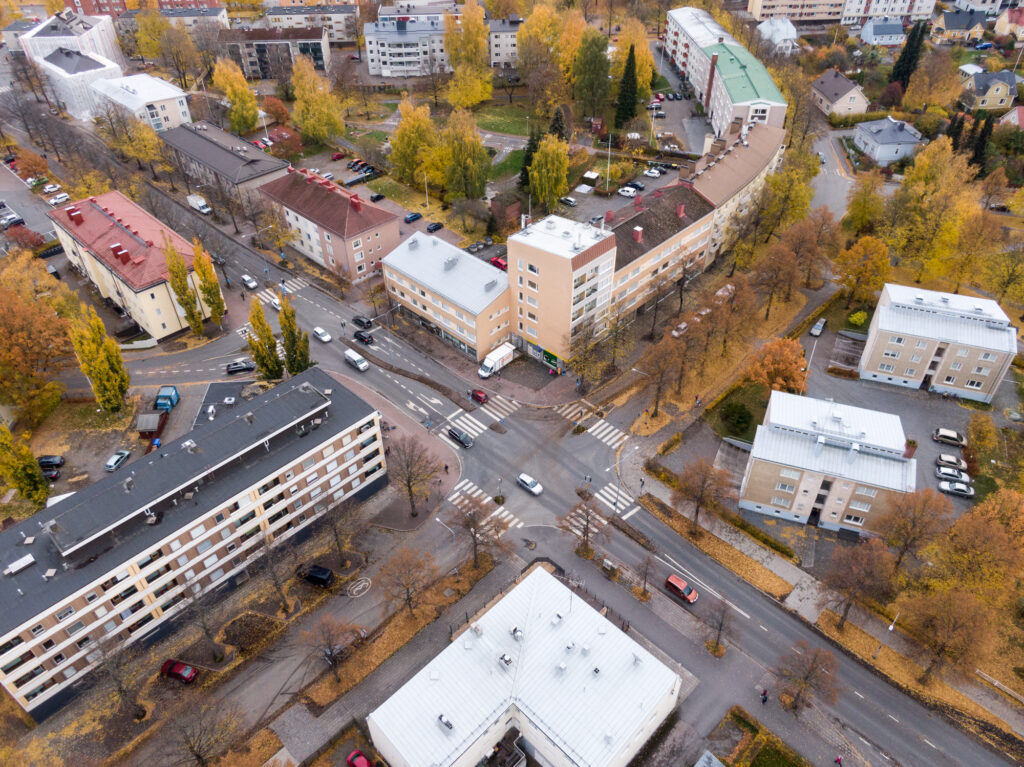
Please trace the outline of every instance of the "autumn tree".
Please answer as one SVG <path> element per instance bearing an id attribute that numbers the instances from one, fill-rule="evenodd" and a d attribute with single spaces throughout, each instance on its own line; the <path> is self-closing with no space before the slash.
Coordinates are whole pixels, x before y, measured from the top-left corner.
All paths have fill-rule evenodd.
<path id="1" fill-rule="evenodd" d="M 144 59 L 155 60 L 160 54 L 160 41 L 162 36 L 171 26 L 169 20 L 154 9 L 147 9 L 136 15 L 136 45 L 140 56 Z"/>
<path id="2" fill-rule="evenodd" d="M 930 105 L 944 107 L 955 101 L 962 89 L 956 66 L 949 51 L 938 47 L 933 47 L 927 53 L 911 77 L 903 99 L 904 109 L 925 109 Z"/>
<path id="3" fill-rule="evenodd" d="M 854 604 L 866 601 L 884 602 L 890 595 L 892 575 L 894 571 L 894 557 L 883 541 L 877 538 L 870 538 L 851 545 L 839 545 L 833 550 L 828 569 L 822 577 L 822 584 L 827 589 L 822 595 L 822 603 L 839 611 L 838 630 L 843 630 L 849 613 Z"/>
<path id="4" fill-rule="evenodd" d="M 1000 202 L 1008 187 L 1008 180 L 1007 175 L 1003 167 L 999 166 L 985 176 L 981 181 L 979 186 L 981 194 L 981 206 L 982 210 L 989 210 L 992 204 Z"/>
<path id="5" fill-rule="evenodd" d="M 780 172 L 769 175 L 765 184 L 763 200 L 758 215 L 762 220 L 758 222 L 757 230 L 764 235 L 763 242 L 767 243 L 776 232 L 804 218 L 809 214 L 813 193 L 809 181 L 818 171 L 820 164 L 816 157 L 806 153 L 793 152 L 787 154 L 783 167 Z"/>
<path id="6" fill-rule="evenodd" d="M 1019 298 L 1024 292 L 1024 247 L 1019 240 L 992 255 L 983 266 L 981 276 L 982 284 L 993 292 L 998 301 L 1002 301 L 1009 295 Z"/>
<path id="7" fill-rule="evenodd" d="M 164 145 L 154 128 L 150 124 L 133 117 L 128 123 L 121 150 L 125 156 L 136 161 L 137 166 L 141 170 L 148 167 L 154 179 L 158 178 L 157 171 L 164 159 Z"/>
<path id="8" fill-rule="evenodd" d="M 100 407 L 109 412 L 119 412 L 124 404 L 124 399 L 130 384 L 130 376 L 125 366 L 117 342 L 107 335 L 102 321 L 90 305 L 81 319 L 77 319 L 71 323 L 69 334 L 82 372 L 89 380 L 95 397 Z"/>
<path id="9" fill-rule="evenodd" d="M 184 312 L 185 318 L 195 336 L 203 336 L 203 314 L 196 294 L 193 290 L 189 278 L 189 268 L 182 255 L 178 253 L 168 235 L 163 233 L 163 245 L 169 281 L 177 303 Z"/>
<path id="10" fill-rule="evenodd" d="M 692 462 L 675 475 L 675 486 L 672 499 L 677 510 L 685 504 L 692 504 L 694 508 L 692 520 L 691 535 L 696 535 L 699 529 L 699 516 L 702 509 L 717 506 L 734 497 L 735 492 L 729 472 L 717 468 L 702 457 Z"/>
<path id="11" fill-rule="evenodd" d="M 830 260 L 838 250 L 838 228 L 834 218 L 827 207 L 812 210 L 808 217 L 796 222 L 781 235 L 781 243 L 793 253 L 797 271 L 803 277 L 805 289 L 820 282 Z"/>
<path id="12" fill-rule="evenodd" d="M 790 698 L 788 707 L 795 713 L 811 705 L 814 698 L 818 697 L 828 703 L 834 703 L 838 694 L 838 664 L 831 652 L 826 649 L 812 646 L 804 640 L 800 640 L 794 645 L 793 649 L 781 657 L 775 671 L 782 682 L 784 693 Z"/>
<path id="13" fill-rule="evenodd" d="M 473 568 L 479 568 L 479 554 L 484 553 L 497 560 L 498 555 L 508 553 L 511 549 L 507 542 L 502 539 L 503 534 L 509 529 L 509 521 L 498 518 L 496 508 L 489 506 L 480 498 L 466 495 L 456 503 L 456 510 L 453 516 L 453 525 L 469 537 L 473 553 Z"/>
<path id="14" fill-rule="evenodd" d="M 588 28 L 583 34 L 573 67 L 573 77 L 576 96 L 582 103 L 585 115 L 598 115 L 610 94 L 609 65 L 607 54 L 607 38 L 596 29 Z"/>
<path id="15" fill-rule="evenodd" d="M 899 573 L 907 556 L 916 557 L 917 553 L 949 527 L 953 509 L 950 500 L 929 487 L 914 492 L 898 494 L 888 509 L 876 522 L 875 530 L 894 551 L 893 572 Z"/>
<path id="16" fill-rule="evenodd" d="M 15 247 L 29 250 L 33 250 L 43 245 L 45 241 L 41 234 L 29 229 L 23 225 L 17 225 L 11 227 L 6 231 L 5 236 L 8 242 Z"/>
<path id="17" fill-rule="evenodd" d="M 569 335 L 569 367 L 579 380 L 581 390 L 586 387 L 587 382 L 599 379 L 606 367 L 604 351 L 600 342 L 601 338 L 601 330 L 593 318 L 587 317 L 571 328 Z"/>
<path id="18" fill-rule="evenodd" d="M 410 512 L 413 517 L 418 516 L 417 501 L 420 497 L 429 497 L 430 482 L 441 472 L 441 463 L 426 449 L 422 443 L 410 436 L 402 436 L 392 440 L 388 464 L 388 472 L 392 479 L 403 491 L 410 505 Z"/>
<path id="19" fill-rule="evenodd" d="M 199 52 L 189 33 L 181 26 L 176 25 L 170 27 L 163 32 L 159 39 L 159 55 L 163 64 L 174 73 L 181 89 L 188 90 L 189 78 L 198 71 L 200 64 L 200 57 Z"/>
<path id="20" fill-rule="evenodd" d="M 1018 542 L 1007 527 L 994 515 L 971 513 L 959 517 L 945 534 L 923 549 L 923 557 L 932 565 L 921 573 L 916 586 L 920 588 L 970 593 L 993 608 L 1005 604 L 1009 596 L 1014 593 L 1022 561 Z"/>
<path id="21" fill-rule="evenodd" d="M 715 307 L 712 328 L 721 334 L 723 355 L 727 352 L 730 342 L 741 339 L 747 335 L 756 322 L 757 302 L 756 295 L 745 275 L 739 274 L 733 276 L 733 294 L 728 300 Z"/>
<path id="22" fill-rule="evenodd" d="M 295 98 L 293 117 L 294 122 L 306 139 L 322 143 L 326 140 L 342 134 L 344 127 L 343 109 L 340 99 L 332 91 L 326 78 L 316 72 L 313 62 L 307 56 L 298 56 L 295 60 L 291 82 L 294 88 Z"/>
<path id="23" fill-rule="evenodd" d="M 0 478 L 5 486 L 17 490 L 24 499 L 38 507 L 44 504 L 49 494 L 49 483 L 43 475 L 36 459 L 28 443 L 27 434 L 16 439 L 6 425 L 0 425 Z"/>
<path id="24" fill-rule="evenodd" d="M 279 98 L 272 96 L 264 96 L 262 103 L 262 108 L 271 119 L 271 121 L 283 126 L 287 125 L 291 117 L 291 114 L 287 106 Z"/>
<path id="25" fill-rule="evenodd" d="M 302 632 L 301 638 L 302 644 L 311 652 L 314 663 L 322 660 L 328 664 L 335 682 L 341 682 L 340 668 L 350 649 L 360 635 L 361 627 L 344 619 L 329 614 L 320 616 L 313 625 Z"/>
<path id="26" fill-rule="evenodd" d="M 655 419 L 659 416 L 663 395 L 673 373 L 677 370 L 682 349 L 679 344 L 670 335 L 666 335 L 658 342 L 650 347 L 641 359 L 640 366 L 652 391 L 651 417 Z"/>
<path id="27" fill-rule="evenodd" d="M 17 166 L 19 175 L 25 179 L 44 176 L 49 173 L 49 167 L 47 161 L 39 154 L 27 149 L 20 149 L 17 155 Z"/>
<path id="28" fill-rule="evenodd" d="M 762 384 L 768 389 L 801 394 L 805 391 L 808 376 L 807 363 L 802 345 L 794 339 L 777 337 L 769 340 L 759 349 L 754 359 L 745 372 L 745 377 L 753 383 Z"/>
<path id="29" fill-rule="evenodd" d="M 493 86 L 488 49 L 489 32 L 484 17 L 484 8 L 475 0 L 468 0 L 463 7 L 461 21 L 450 15 L 445 16 L 444 48 L 453 74 L 448 85 L 447 98 L 454 108 L 470 108 L 490 98 Z"/>
<path id="30" fill-rule="evenodd" d="M 554 136 L 549 134 L 542 137 L 529 167 L 530 192 L 544 205 L 546 210 L 550 211 L 555 207 L 559 198 L 568 192 L 567 178 L 569 162 L 568 144 Z"/>
<path id="31" fill-rule="evenodd" d="M 219 326 L 226 312 L 225 301 L 209 254 L 203 247 L 198 238 L 193 238 L 193 269 L 198 281 L 198 288 L 204 304 L 212 322 Z"/>
<path id="32" fill-rule="evenodd" d="M 971 281 L 975 280 L 988 260 L 1006 245 L 1002 224 L 998 217 L 986 209 L 970 213 L 963 221 L 958 234 L 957 243 L 940 267 L 954 284 L 954 293 L 958 293 L 964 281 Z"/>
<path id="33" fill-rule="evenodd" d="M 624 299 L 612 303 L 605 318 L 605 334 L 602 340 L 602 349 L 606 351 L 608 356 L 608 366 L 615 371 L 620 356 L 628 352 L 632 347 L 635 341 L 634 314 Z"/>
<path id="34" fill-rule="evenodd" d="M 245 719 L 242 712 L 226 701 L 209 695 L 206 691 L 200 689 L 193 693 L 179 696 L 177 705 L 168 713 L 164 728 L 165 740 L 164 752 L 159 763 L 171 766 L 178 765 L 194 765 L 206 767 L 214 763 L 215 757 L 227 749 L 238 733 L 241 724 Z"/>
<path id="35" fill-rule="evenodd" d="M 258 121 L 258 108 L 256 100 L 240 68 L 228 58 L 219 58 L 216 62 L 213 75 L 213 86 L 223 92 L 229 103 L 228 117 L 231 130 L 238 134 L 245 134 L 254 129 Z"/>
<path id="36" fill-rule="evenodd" d="M 285 366 L 289 374 L 294 376 L 309 368 L 311 364 L 309 349 L 309 334 L 298 328 L 295 309 L 290 299 L 277 294 L 282 307 L 279 316 L 279 321 L 281 332 Z"/>
<path id="37" fill-rule="evenodd" d="M 526 87 L 532 111 L 541 116 L 550 116 L 556 108 L 568 99 L 568 84 L 565 73 L 561 66 L 561 53 L 559 41 L 563 31 L 562 19 L 553 5 L 537 3 L 517 30 L 517 65 Z"/>
<path id="38" fill-rule="evenodd" d="M 0 403 L 17 406 L 28 419 L 33 421 L 56 405 L 64 390 L 64 384 L 52 379 L 62 366 L 61 359 L 71 351 L 67 333 L 67 323 L 49 304 L 21 294 L 5 286 L 0 285 L 0 357 Z"/>
<path id="39" fill-rule="evenodd" d="M 464 109 L 456 109 L 449 117 L 447 124 L 441 135 L 441 141 L 445 146 L 449 161 L 445 171 L 446 198 L 450 201 L 458 199 L 477 199 L 483 197 L 490 168 L 490 159 L 472 115 Z"/>
<path id="40" fill-rule="evenodd" d="M 863 236 L 849 248 L 839 253 L 833 264 L 835 276 L 839 284 L 847 290 L 846 308 L 849 308 L 854 300 L 861 302 L 870 301 L 876 292 L 880 291 L 889 278 L 891 267 L 886 243 L 878 237 L 870 236 Z"/>
<path id="41" fill-rule="evenodd" d="M 400 119 L 391 139 L 391 159 L 394 176 L 407 183 L 415 182 L 430 149 L 437 145 L 438 139 L 436 127 L 430 117 L 430 111 L 428 105 L 416 106 L 406 97 L 400 103 L 398 109 Z"/>
<path id="42" fill-rule="evenodd" d="M 636 18 L 626 18 L 617 34 L 618 38 L 611 60 L 610 71 L 612 82 L 621 82 L 628 66 L 629 53 L 631 49 L 633 53 L 636 85 L 635 98 L 642 103 L 651 100 L 653 82 L 657 68 L 650 47 L 645 25 Z"/>
<path id="43" fill-rule="evenodd" d="M 992 630 L 993 613 L 979 597 L 966 590 L 955 589 L 911 593 L 900 601 L 902 621 L 929 653 L 929 660 L 918 681 L 926 685 L 935 673 L 943 669 L 971 669 L 991 650 L 996 634 Z"/>
<path id="44" fill-rule="evenodd" d="M 439 571 L 431 553 L 403 547 L 394 552 L 391 558 L 381 569 L 377 582 L 388 602 L 403 605 L 408 609 L 411 616 L 415 616 L 415 609 L 423 592 L 439 578 Z"/>
<path id="45" fill-rule="evenodd" d="M 251 332 L 245 337 L 254 363 L 263 378 L 270 380 L 277 380 L 283 378 L 284 364 L 277 352 L 277 342 L 272 329 L 266 318 L 262 302 L 254 295 L 251 299 L 249 318 Z"/>
<path id="46" fill-rule="evenodd" d="M 588 557 L 592 556 L 594 550 L 592 544 L 605 540 L 608 536 L 606 517 L 600 513 L 595 500 L 591 500 L 578 502 L 568 514 L 558 517 L 556 521 L 558 528 L 570 533 L 578 538 L 579 542 L 576 552 L 581 556 Z"/>
<path id="47" fill-rule="evenodd" d="M 777 242 L 771 245 L 766 252 L 756 264 L 753 276 L 754 283 L 764 296 L 765 310 L 764 319 L 768 320 L 770 316 L 770 311 L 776 299 L 780 297 L 784 298 L 791 290 L 798 276 L 796 258 L 793 252 L 785 243 Z"/>

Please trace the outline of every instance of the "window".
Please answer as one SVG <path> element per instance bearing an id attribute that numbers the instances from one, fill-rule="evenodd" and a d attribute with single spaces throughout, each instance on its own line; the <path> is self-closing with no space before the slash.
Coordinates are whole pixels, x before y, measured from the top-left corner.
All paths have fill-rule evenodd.
<path id="1" fill-rule="evenodd" d="M 777 497 L 772 497 L 771 501 L 772 505 L 777 506 L 783 508 L 790 508 L 791 502 L 789 499 Z"/>
<path id="2" fill-rule="evenodd" d="M 956 383 L 956 378 L 953 376 L 946 376 L 944 380 L 944 383 L 952 385 Z"/>
<path id="3" fill-rule="evenodd" d="M 983 382 L 978 380 L 968 379 L 965 384 L 966 388 L 976 389 L 980 390 L 983 386 Z"/>
<path id="4" fill-rule="evenodd" d="M 913 363 L 920 363 L 921 361 L 921 356 L 916 354 L 912 356 L 910 361 Z"/>
<path id="5" fill-rule="evenodd" d="M 916 342 L 916 348 L 919 349 L 923 349 L 927 347 L 927 341 L 921 340 L 920 340 Z"/>
<path id="6" fill-rule="evenodd" d="M 903 345 L 905 341 L 904 337 L 898 336 L 890 336 L 889 343 L 896 345 Z"/>
<path id="7" fill-rule="evenodd" d="M 539 270 L 536 266 L 532 264 L 528 264 L 527 266 L 527 270 L 531 273 L 536 275 L 539 274 Z"/>
<path id="8" fill-rule="evenodd" d="M 979 375 L 988 376 L 991 372 L 990 368 L 978 366 L 974 368 L 973 373 Z"/>
<path id="9" fill-rule="evenodd" d="M 904 375 L 910 377 L 912 377 L 916 375 L 916 369 L 912 368 L 906 368 L 905 371 Z"/>
<path id="10" fill-rule="evenodd" d="M 790 479 L 799 480 L 801 476 L 801 472 L 793 470 L 784 469 L 779 471 L 780 477 Z"/>
<path id="11" fill-rule="evenodd" d="M 982 361 L 995 361 L 997 356 L 993 353 L 984 352 L 980 355 L 979 359 Z"/>
<path id="12" fill-rule="evenodd" d="M 895 367 L 891 364 L 885 363 L 881 363 L 878 368 L 880 372 L 893 372 Z"/>
<path id="13" fill-rule="evenodd" d="M 535 282 L 531 280 L 527 280 L 527 287 L 533 291 L 537 291 L 538 289 L 538 284 Z"/>
<path id="14" fill-rule="evenodd" d="M 796 489 L 794 485 L 787 484 L 782 482 L 777 483 L 775 490 L 788 493 L 794 493 Z"/>
<path id="15" fill-rule="evenodd" d="M 956 371 L 958 371 L 962 369 L 962 363 L 960 362 L 953 362 L 950 366 L 951 370 Z"/>
<path id="16" fill-rule="evenodd" d="M 84 622 L 80 620 L 69 626 L 66 630 L 68 637 L 76 633 L 84 628 Z"/>
<path id="17" fill-rule="evenodd" d="M 850 501 L 849 508 L 859 511 L 866 512 L 870 510 L 871 506 L 868 502 L 854 501 Z"/>
<path id="18" fill-rule="evenodd" d="M 844 522 L 855 525 L 862 525 L 864 521 L 864 518 L 859 516 L 853 515 L 846 515 L 844 518 Z"/>
<path id="19" fill-rule="evenodd" d="M 31 633 L 35 636 L 41 635 L 45 630 L 42 625 L 37 625 L 31 629 Z"/>
<path id="20" fill-rule="evenodd" d="M 855 492 L 859 495 L 863 495 L 872 498 L 877 496 L 877 489 L 873 488 L 858 486 Z"/>
<path id="21" fill-rule="evenodd" d="M 901 353 L 887 350 L 883 352 L 883 356 L 887 358 L 895 359 L 899 359 Z"/>
<path id="22" fill-rule="evenodd" d="M 964 348 L 960 348 L 957 352 L 957 357 L 967 357 L 969 352 L 968 351 L 968 350 Z"/>
<path id="23" fill-rule="evenodd" d="M 75 609 L 71 606 L 68 606 L 57 612 L 56 617 L 57 621 L 61 621 L 69 617 L 75 613 Z"/>

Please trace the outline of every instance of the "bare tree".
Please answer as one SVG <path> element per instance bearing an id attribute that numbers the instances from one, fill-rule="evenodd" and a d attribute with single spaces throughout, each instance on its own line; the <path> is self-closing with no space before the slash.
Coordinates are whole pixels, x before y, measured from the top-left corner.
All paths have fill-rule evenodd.
<path id="1" fill-rule="evenodd" d="M 629 351 L 632 347 L 635 339 L 634 312 L 626 307 L 625 300 L 620 300 L 611 305 L 606 316 L 606 332 L 601 345 L 606 349 L 609 356 L 608 364 L 611 369 L 615 370 L 620 355 Z"/>
<path id="2" fill-rule="evenodd" d="M 649 292 L 653 297 L 653 305 L 651 311 L 651 323 L 650 330 L 646 337 L 653 339 L 655 335 L 661 300 L 665 295 L 671 284 L 667 274 L 661 273 L 650 282 Z"/>
<path id="3" fill-rule="evenodd" d="M 411 615 L 415 614 L 415 608 L 423 591 L 439 578 L 439 571 L 431 553 L 424 551 L 418 551 L 408 548 L 402 548 L 397 550 L 378 575 L 378 584 L 389 602 L 401 604 L 407 607 Z"/>
<path id="4" fill-rule="evenodd" d="M 424 92 L 429 93 L 432 98 L 435 108 L 439 106 L 439 99 L 446 87 L 450 76 L 446 63 L 440 56 L 431 51 L 423 63 L 423 74 L 422 85 Z"/>
<path id="5" fill-rule="evenodd" d="M 262 535 L 260 547 L 261 555 L 258 561 L 259 569 L 261 574 L 273 588 L 278 597 L 280 608 L 284 613 L 289 613 L 290 604 L 285 591 L 285 587 L 290 576 L 289 564 L 286 560 L 286 541 L 275 542 L 270 533 L 265 531 Z"/>
<path id="6" fill-rule="evenodd" d="M 598 510 L 593 500 L 579 502 L 568 514 L 557 518 L 558 527 L 577 536 L 580 540 L 579 553 L 589 555 L 593 550 L 592 543 L 600 540 L 604 540 L 608 537 L 607 526 L 607 520 Z"/>
<path id="7" fill-rule="evenodd" d="M 322 658 L 328 665 L 336 682 L 340 681 L 339 667 L 348 656 L 362 629 L 357 625 L 331 615 L 323 615 L 312 627 L 302 632 L 302 644 L 310 650 L 314 658 Z"/>
<path id="8" fill-rule="evenodd" d="M 185 587 L 186 600 L 182 610 L 182 615 L 186 621 L 197 626 L 206 640 L 210 649 L 213 660 L 217 662 L 223 659 L 223 653 L 216 638 L 224 622 L 224 606 L 221 600 L 222 595 L 216 592 L 204 591 L 200 583 L 190 580 Z"/>
<path id="9" fill-rule="evenodd" d="M 206 186 L 210 197 L 214 204 L 214 210 L 227 212 L 231 220 L 236 235 L 241 233 L 237 220 L 237 216 L 241 209 L 243 200 L 224 181 L 220 175 L 216 175 L 212 183 Z"/>
<path id="10" fill-rule="evenodd" d="M 429 453 L 422 443 L 410 436 L 402 436 L 392 441 L 390 454 L 388 458 L 388 471 L 395 482 L 401 487 L 409 502 L 411 515 L 415 517 L 418 513 L 416 504 L 418 496 L 429 496 L 429 483 L 441 470 L 441 463 Z"/>
<path id="11" fill-rule="evenodd" d="M 569 366 L 572 371 L 579 379 L 581 390 L 586 388 L 586 382 L 600 378 L 605 366 L 603 350 L 598 342 L 600 338 L 600 330 L 593 318 L 585 318 L 570 330 L 569 345 Z"/>
<path id="12" fill-rule="evenodd" d="M 141 652 L 137 644 L 125 644 L 120 636 L 114 635 L 99 642 L 95 651 L 98 655 L 97 664 L 94 671 L 95 678 L 104 681 L 110 685 L 121 707 L 130 710 L 137 719 L 145 715 L 145 709 L 137 701 L 138 693 L 149 670 L 144 664 Z"/>
<path id="13" fill-rule="evenodd" d="M 731 624 L 732 612 L 723 592 L 714 604 L 707 623 L 710 635 L 709 640 L 712 645 L 712 652 L 718 656 L 724 648 L 722 641 L 724 637 L 728 635 Z"/>
<path id="14" fill-rule="evenodd" d="M 734 497 L 735 492 L 732 486 L 730 473 L 719 469 L 702 457 L 688 465 L 683 471 L 676 474 L 677 488 L 673 494 L 673 503 L 678 507 L 686 503 L 693 503 L 694 511 L 691 530 L 694 535 L 699 530 L 698 521 L 701 509 Z"/>
<path id="15" fill-rule="evenodd" d="M 784 690 L 791 698 L 789 707 L 796 713 L 812 704 L 813 698 L 817 696 L 830 703 L 834 702 L 838 693 L 838 684 L 837 680 L 838 664 L 831 652 L 823 648 L 811 647 L 809 643 L 802 640 L 796 643 L 791 651 L 780 658 L 776 671 L 784 686 Z"/>
<path id="16" fill-rule="evenodd" d="M 642 581 L 641 594 L 645 599 L 650 595 L 647 587 L 649 579 L 656 564 L 654 557 L 648 554 L 640 563 L 639 572 Z"/>
<path id="17" fill-rule="evenodd" d="M 890 595 L 891 584 L 894 571 L 894 557 L 881 539 L 874 538 L 852 545 L 838 546 L 834 549 L 828 569 L 821 580 L 827 590 L 822 593 L 821 599 L 823 604 L 839 610 L 840 618 L 837 628 L 843 630 L 850 610 L 854 604 L 866 599 L 883 600 Z"/>
<path id="18" fill-rule="evenodd" d="M 189 30 L 190 35 L 199 55 L 200 67 L 201 72 L 211 72 L 221 49 L 219 41 L 220 25 L 210 21 L 202 21 L 193 25 Z"/>
<path id="19" fill-rule="evenodd" d="M 898 494 L 888 510 L 876 523 L 876 531 L 888 545 L 895 550 L 894 573 L 898 573 L 907 555 L 915 556 L 923 547 L 936 538 L 950 526 L 953 509 L 950 500 L 929 487 L 913 493 Z"/>
<path id="20" fill-rule="evenodd" d="M 497 509 L 484 503 L 480 498 L 465 496 L 456 504 L 457 509 L 453 516 L 453 524 L 467 534 L 471 540 L 473 555 L 473 568 L 479 567 L 479 556 L 481 552 L 486 553 L 496 560 L 499 554 L 506 554 L 511 551 L 511 545 L 502 539 L 502 535 L 509 529 L 509 522 L 495 517 Z"/>
<path id="21" fill-rule="evenodd" d="M 934 673 L 944 668 L 955 669 L 965 668 L 972 669 L 993 648 L 998 636 L 992 629 L 995 621 L 993 611 L 972 593 L 958 589 L 920 593 L 901 601 L 905 622 L 919 639 L 929 653 L 929 660 L 920 677 L 921 684 L 927 684 Z"/>
<path id="22" fill-rule="evenodd" d="M 683 347 L 679 344 L 669 335 L 667 335 L 656 344 L 648 348 L 647 352 L 641 360 L 641 368 L 653 390 L 651 413 L 652 418 L 658 417 L 663 394 L 671 374 L 676 370 Z"/>
<path id="23" fill-rule="evenodd" d="M 160 763 L 168 765 L 196 765 L 206 767 L 212 764 L 216 756 L 226 749 L 239 731 L 239 724 L 243 720 L 242 713 L 229 703 L 220 698 L 214 698 L 204 691 L 197 690 L 181 699 L 174 711 L 167 717 L 165 728 L 170 734 L 168 749 Z"/>
<path id="24" fill-rule="evenodd" d="M 351 496 L 342 500 L 340 504 L 329 510 L 324 516 L 325 531 L 329 537 L 334 548 L 339 562 L 339 566 L 343 567 L 346 560 L 346 553 L 352 544 L 352 539 L 358 530 L 358 520 L 356 516 L 358 505 L 357 501 Z"/>
<path id="25" fill-rule="evenodd" d="M 521 86 L 521 80 L 516 70 L 506 70 L 495 75 L 495 82 L 505 93 L 510 104 L 512 104 L 514 92 L 517 88 Z"/>

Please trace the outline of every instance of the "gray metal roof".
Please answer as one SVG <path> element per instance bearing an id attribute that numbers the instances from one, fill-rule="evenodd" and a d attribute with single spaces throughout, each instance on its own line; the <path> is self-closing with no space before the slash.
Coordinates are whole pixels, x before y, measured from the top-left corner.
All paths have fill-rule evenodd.
<path id="1" fill-rule="evenodd" d="M 114 63 L 106 59 L 100 60 L 90 54 L 68 49 L 62 47 L 55 50 L 45 57 L 44 61 L 60 69 L 69 75 L 73 75 L 104 68 Z"/>
<path id="2" fill-rule="evenodd" d="M 882 119 L 858 124 L 855 132 L 864 132 L 870 135 L 871 139 L 878 144 L 884 145 L 901 144 L 917 144 L 921 142 L 921 134 L 910 124 L 893 118 L 891 116 Z"/>
<path id="3" fill-rule="evenodd" d="M 352 15 L 358 13 L 358 7 L 355 5 L 326 5 L 312 6 L 307 5 L 303 6 L 279 6 L 266 9 L 266 16 L 293 16 L 334 15 L 338 14 L 345 15 Z"/>
<path id="4" fill-rule="evenodd" d="M 417 232 L 396 248 L 381 261 L 385 266 L 441 296 L 448 301 L 474 315 L 478 314 L 510 288 L 507 273 L 436 237 Z"/>
<path id="5" fill-rule="evenodd" d="M 209 17 L 217 17 L 227 9 L 223 6 L 216 7 L 184 8 L 162 8 L 158 10 L 159 15 L 168 18 Z M 141 13 L 143 9 L 129 9 L 121 13 L 118 17 L 119 21 L 132 18 Z"/>
<path id="6" fill-rule="evenodd" d="M 864 27 L 870 26 L 871 33 L 876 36 L 904 35 L 904 26 L 899 22 L 880 21 L 878 20 L 869 20 Z"/>
<path id="7" fill-rule="evenodd" d="M 32 29 L 40 24 L 41 22 L 25 19 L 20 19 L 15 21 L 14 21 L 4 28 L 3 31 L 24 31 Z"/>
<path id="8" fill-rule="evenodd" d="M 423 20 L 410 20 L 408 21 L 388 21 L 368 22 L 364 24 L 364 37 L 379 40 L 401 40 L 409 38 L 417 38 L 432 35 L 439 35 L 444 33 L 444 26 L 443 22 Z"/>
<path id="9" fill-rule="evenodd" d="M 288 161 L 267 154 L 244 139 L 223 130 L 205 121 L 201 121 L 192 124 L 182 125 L 163 132 L 159 135 L 166 143 L 217 174 L 236 184 L 282 170 L 289 165 Z"/>
<path id="10" fill-rule="evenodd" d="M 892 414 L 825 400 L 772 390 L 765 419 L 766 425 L 807 433 L 816 436 L 823 435 L 833 442 L 856 443 L 866 448 L 870 447 L 902 455 L 905 447 L 905 436 L 899 416 Z"/>
<path id="11" fill-rule="evenodd" d="M 0 533 L 0 566 L 5 567 L 29 553 L 36 562 L 14 575 L 0 576 L 0 638 L 54 605 L 141 555 L 212 508 L 221 505 L 309 450 L 311 443 L 290 426 L 325 411 L 329 413 L 316 430 L 318 441 L 327 439 L 374 412 L 370 406 L 315 366 L 256 398 L 221 409 L 212 422 L 207 421 L 183 437 L 129 463 L 68 498 L 7 529 Z M 205 477 L 193 502 L 170 503 L 170 498 L 180 499 L 199 477 Z M 145 509 L 162 509 L 159 524 L 145 524 Z M 49 569 L 57 571 L 48 580 L 41 577 Z M 36 537 L 32 545 L 25 545 L 25 538 Z M 193 442 L 196 448 L 190 451 L 186 442 Z"/>
<path id="12" fill-rule="evenodd" d="M 907 286 L 888 284 L 883 287 L 883 294 L 876 312 L 879 329 L 946 342 L 951 342 L 1015 355 L 1017 349 L 1016 328 L 1011 325 L 1009 318 L 995 301 L 978 297 L 917 289 Z"/>
<path id="13" fill-rule="evenodd" d="M 84 34 L 102 22 L 103 16 L 89 16 L 66 9 L 65 10 L 39 24 L 31 34 L 34 38 L 57 37 L 75 37 Z"/>

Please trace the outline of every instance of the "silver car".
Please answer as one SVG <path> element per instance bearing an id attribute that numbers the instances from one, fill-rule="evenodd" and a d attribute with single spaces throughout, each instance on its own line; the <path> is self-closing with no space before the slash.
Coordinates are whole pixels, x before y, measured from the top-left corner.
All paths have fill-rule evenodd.
<path id="1" fill-rule="evenodd" d="M 973 488 L 962 483 L 952 482 L 939 482 L 939 490 L 944 493 L 970 498 L 974 496 L 975 492 Z"/>
<path id="2" fill-rule="evenodd" d="M 517 478 L 517 483 L 533 495 L 537 496 L 541 494 L 543 489 L 540 483 L 529 475 L 525 473 L 520 473 Z"/>
<path id="3" fill-rule="evenodd" d="M 961 470 L 947 467 L 940 466 L 935 468 L 935 476 L 939 479 L 951 482 L 957 482 L 967 484 L 971 484 L 972 481 L 970 476 Z"/>

